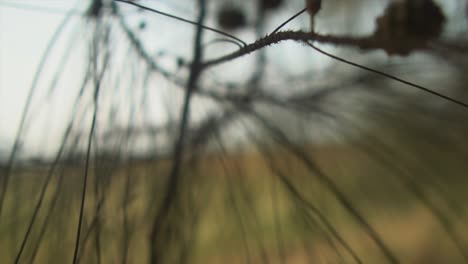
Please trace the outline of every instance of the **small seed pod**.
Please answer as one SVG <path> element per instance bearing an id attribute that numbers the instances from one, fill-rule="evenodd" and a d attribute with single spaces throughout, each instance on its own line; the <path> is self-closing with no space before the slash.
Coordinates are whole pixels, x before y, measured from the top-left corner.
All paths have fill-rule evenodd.
<path id="1" fill-rule="evenodd" d="M 442 9 L 432 0 L 407 0 L 403 1 L 394 1 L 389 4 L 382 15 L 376 19 L 376 29 L 374 33 L 374 38 L 378 39 L 383 43 L 387 43 L 381 48 L 391 55 L 397 54 L 400 55 L 409 55 L 412 51 L 426 47 L 428 41 L 438 38 L 443 30 L 446 19 Z"/>
<path id="2" fill-rule="evenodd" d="M 312 16 L 314 16 L 321 8 L 321 0 L 306 0 L 306 4 L 307 12 Z"/>
<path id="3" fill-rule="evenodd" d="M 314 32 L 314 20 L 315 16 L 319 11 L 321 8 L 321 0 L 305 0 L 306 2 L 306 7 L 308 14 L 309 12 L 310 18 L 311 32 Z"/>
<path id="4" fill-rule="evenodd" d="M 260 7 L 264 10 L 269 10 L 278 8 L 283 2 L 283 0 L 259 0 L 260 2 Z"/>
<path id="5" fill-rule="evenodd" d="M 245 26 L 246 24 L 246 20 L 245 15 L 242 11 L 241 9 L 235 7 L 229 6 L 222 6 L 217 15 L 217 19 L 220 26 L 225 29 L 230 30 L 234 30 Z"/>
<path id="6" fill-rule="evenodd" d="M 393 2 L 387 6 L 383 15 L 376 19 L 377 27 L 376 33 L 382 38 L 393 39 L 396 37 L 404 38 L 435 39 L 441 34 L 446 19 L 442 11 L 438 5 L 431 0 L 424 0 L 420 1 L 401 1 Z"/>
<path id="7" fill-rule="evenodd" d="M 142 30 L 146 29 L 147 24 L 146 21 L 140 21 L 139 25 L 139 29 Z"/>
<path id="8" fill-rule="evenodd" d="M 87 12 L 86 10 L 86 15 L 90 18 L 96 18 L 100 16 L 103 8 L 103 4 L 102 0 L 93 0 L 89 6 Z"/>

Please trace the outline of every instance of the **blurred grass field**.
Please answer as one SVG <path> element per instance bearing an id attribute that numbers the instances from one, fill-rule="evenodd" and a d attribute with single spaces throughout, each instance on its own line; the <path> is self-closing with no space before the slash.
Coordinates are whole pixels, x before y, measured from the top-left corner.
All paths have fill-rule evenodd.
<path id="1" fill-rule="evenodd" d="M 314 175 L 299 159 L 281 147 L 275 147 L 270 157 L 276 161 L 268 160 L 264 154 L 254 149 L 224 155 L 212 153 L 197 157 L 196 161 L 186 161 L 183 171 L 184 179 L 178 204 L 182 212 L 170 220 L 177 222 L 178 246 L 190 245 L 190 263 L 316 263 L 355 263 L 352 256 L 324 224 L 322 216 L 364 263 L 387 263 L 366 232 Z M 350 144 L 309 146 L 307 152 L 321 170 L 336 183 L 362 215 L 377 232 L 402 263 L 464 263 L 463 257 L 445 230 L 439 218 L 426 206 L 403 179 L 411 179 L 443 216 L 463 244 L 468 249 L 467 201 L 468 165 L 460 153 L 451 152 L 451 145 L 426 146 L 425 151 L 421 151 L 421 146 L 384 153 L 390 163 L 381 162 L 373 155 Z M 92 168 L 86 201 L 84 226 L 80 249 L 80 263 L 147 263 L 149 254 L 149 234 L 155 211 L 161 200 L 162 190 L 171 160 L 162 159 L 157 161 L 133 161 L 120 165 L 110 162 L 99 162 Z M 37 218 L 19 263 L 66 263 L 72 259 L 83 173 L 82 166 L 60 165 L 53 175 Z M 17 167 L 6 196 L 6 205 L 0 226 L 0 263 L 12 263 L 17 254 L 47 175 L 47 167 Z M 302 201 L 287 188 L 277 173 L 287 178 L 301 196 Z M 419 164 L 413 160 L 437 161 Z"/>

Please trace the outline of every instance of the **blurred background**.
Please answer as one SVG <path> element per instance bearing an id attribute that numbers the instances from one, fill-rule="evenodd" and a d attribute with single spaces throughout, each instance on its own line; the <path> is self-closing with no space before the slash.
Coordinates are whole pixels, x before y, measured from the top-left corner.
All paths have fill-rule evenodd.
<path id="1" fill-rule="evenodd" d="M 203 63 L 237 51 L 242 45 L 264 37 L 305 7 L 304 0 L 209 1 L 169 0 L 110 1 L 0 0 L 0 263 L 448 263 L 468 263 L 468 163 L 468 108 L 442 97 L 326 56 L 299 41 L 287 40 L 208 68 Z M 463 0 L 436 1 L 324 0 L 314 22 L 316 33 L 360 40 L 373 38 L 384 44 L 363 50 L 356 45 L 314 43 L 317 47 L 339 57 L 397 77 L 461 102 L 468 103 L 467 2 Z M 310 17 L 306 12 L 288 23 L 282 30 L 310 31 Z M 177 18 L 201 22 L 206 26 L 220 30 L 223 34 L 182 21 Z"/>

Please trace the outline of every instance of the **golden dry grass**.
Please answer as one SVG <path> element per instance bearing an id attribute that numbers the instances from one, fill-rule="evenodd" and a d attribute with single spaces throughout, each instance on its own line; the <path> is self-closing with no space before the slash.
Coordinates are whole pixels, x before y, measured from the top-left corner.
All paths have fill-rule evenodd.
<path id="1" fill-rule="evenodd" d="M 353 263 L 351 256 L 330 235 L 314 214 L 307 210 L 295 200 L 270 169 L 263 154 L 254 151 L 226 156 L 211 154 L 199 159 L 195 166 L 185 166 L 183 171 L 184 179 L 180 206 L 193 211 L 180 219 L 181 230 L 194 230 L 191 259 L 193 263 L 248 263 L 258 263 L 267 259 L 271 263 Z M 309 151 L 321 169 L 332 178 L 403 263 L 462 263 L 463 259 L 433 214 L 395 177 L 393 172 L 375 162 L 367 155 L 352 148 L 340 146 L 321 146 Z M 149 254 L 148 241 L 152 218 L 160 200 L 170 160 L 153 162 L 136 161 L 111 170 L 93 169 L 88 188 L 84 227 L 81 246 L 83 263 L 96 263 L 96 229 L 89 231 L 96 214 L 95 173 L 104 179 L 99 188 L 99 196 L 104 198 L 100 212 L 100 246 L 102 263 L 121 263 L 125 245 L 124 228 L 126 211 L 128 232 L 127 263 L 147 263 Z M 66 167 L 55 175 L 48 189 L 43 206 L 26 247 L 21 263 L 28 263 L 43 224 L 48 223 L 45 235 L 40 244 L 34 263 L 63 263 L 71 261 L 74 243 L 83 168 Z M 280 168 L 304 197 L 319 210 L 365 263 L 384 263 L 383 256 L 364 230 L 325 187 L 300 161 L 278 148 L 275 153 Z M 5 210 L 0 227 L 0 263 L 11 263 L 17 252 L 44 180 L 44 171 L 38 168 L 30 170 L 17 169 L 8 192 Z M 448 197 L 440 195 L 430 182 L 417 181 L 436 203 L 443 206 L 440 197 L 452 199 L 464 210 L 463 193 L 458 185 L 467 181 L 451 175 L 442 182 L 452 191 Z M 458 234 L 468 246 L 467 236 L 466 213 L 462 210 L 455 213 L 444 207 Z M 57 190 L 59 195 L 55 207 L 46 222 L 47 211 Z M 444 180 L 444 176 L 426 173 L 428 180 Z M 452 174 L 463 173 L 463 164 L 457 164 Z M 417 166 L 408 170 L 419 171 Z"/>

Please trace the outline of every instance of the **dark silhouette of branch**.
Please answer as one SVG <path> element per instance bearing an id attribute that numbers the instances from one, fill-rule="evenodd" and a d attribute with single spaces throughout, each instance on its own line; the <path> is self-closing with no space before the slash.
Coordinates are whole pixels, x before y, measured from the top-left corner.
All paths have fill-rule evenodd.
<path id="1" fill-rule="evenodd" d="M 182 161 L 187 130 L 190 114 L 190 105 L 193 93 L 196 88 L 198 80 L 202 73 L 200 65 L 202 58 L 202 45 L 203 27 L 201 26 L 205 20 L 207 4 L 207 0 L 198 0 L 199 10 L 199 14 L 194 42 L 194 55 L 192 64 L 190 70 L 190 75 L 188 79 L 181 117 L 178 139 L 175 143 L 174 151 L 172 161 L 172 167 L 168 179 L 167 185 L 161 206 L 157 212 L 153 222 L 150 240 L 151 244 L 151 263 L 156 264 L 163 263 L 165 251 L 164 246 L 165 242 L 164 233 L 169 215 L 170 211 L 177 199 L 180 179 L 180 170 L 182 165 Z"/>
<path id="2" fill-rule="evenodd" d="M 371 37 L 361 38 L 341 37 L 326 35 L 319 35 L 315 33 L 299 31 L 285 31 L 266 36 L 243 48 L 230 54 L 222 56 L 222 57 L 204 62 L 202 65 L 203 68 L 208 68 L 223 63 L 227 62 L 268 46 L 285 40 L 294 40 L 304 42 L 317 51 L 333 59 L 374 73 L 426 92 L 466 108 L 468 108 L 468 103 L 463 102 L 437 92 L 422 86 L 386 73 L 352 62 L 326 52 L 314 46 L 311 42 L 314 41 L 324 44 L 334 44 L 342 46 L 348 45 L 363 49 L 379 49 L 389 44 L 383 42 L 377 38 Z"/>
<path id="3" fill-rule="evenodd" d="M 343 46 L 343 47 L 348 46 L 362 49 L 363 50 L 374 50 L 382 48 L 386 44 L 380 40 L 372 37 L 354 37 L 346 36 L 324 35 L 312 32 L 298 31 L 280 31 L 268 35 L 249 44 L 241 49 L 226 55 L 210 60 L 203 62 L 202 67 L 206 68 L 221 64 L 243 56 L 258 50 L 277 43 L 288 40 L 292 40 L 300 42 L 304 42 L 313 41 L 322 44 L 329 44 Z"/>

